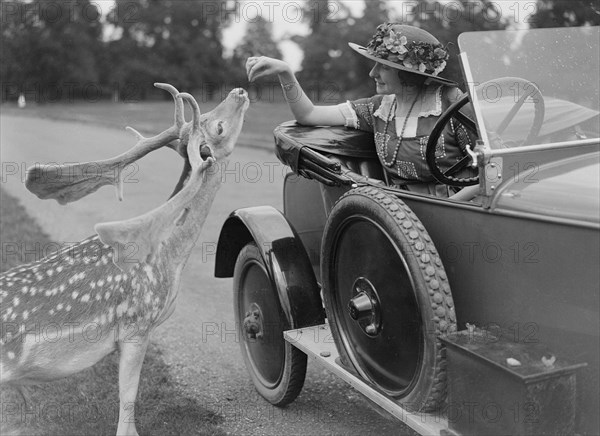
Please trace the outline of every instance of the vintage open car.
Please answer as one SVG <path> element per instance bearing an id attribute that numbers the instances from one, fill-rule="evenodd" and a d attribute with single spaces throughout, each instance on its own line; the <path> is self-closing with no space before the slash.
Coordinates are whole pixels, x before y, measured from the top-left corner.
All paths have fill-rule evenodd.
<path id="1" fill-rule="evenodd" d="M 383 408 L 423 434 L 599 434 L 599 178 L 600 99 L 599 94 L 599 28 L 593 27 L 574 28 L 465 33 L 458 39 L 467 94 L 444 113 L 430 135 L 424 155 L 438 181 L 461 189 L 449 198 L 436 198 L 387 186 L 369 133 L 344 128 L 304 127 L 290 121 L 275 128 L 276 154 L 292 170 L 284 180 L 284 213 L 267 205 L 235 210 L 223 225 L 218 245 L 216 277 L 234 277 L 235 312 L 242 336 L 241 348 L 249 373 L 260 395 L 279 407 L 294 400 L 303 386 L 308 355 L 327 367 Z M 479 138 L 464 158 L 451 169 L 438 166 L 440 130 L 453 118 Z M 477 177 L 457 178 L 455 173 L 471 164 Z"/>

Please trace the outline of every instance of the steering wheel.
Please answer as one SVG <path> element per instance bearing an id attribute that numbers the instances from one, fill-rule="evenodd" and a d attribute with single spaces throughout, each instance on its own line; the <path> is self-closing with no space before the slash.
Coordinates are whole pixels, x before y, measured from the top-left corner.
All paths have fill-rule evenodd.
<path id="1" fill-rule="evenodd" d="M 468 154 L 450 168 L 444 171 L 438 166 L 435 154 L 438 141 L 447 123 L 453 118 L 462 124 L 467 130 L 479 137 L 476 122 L 459 110 L 470 101 L 470 96 L 465 94 L 442 114 L 432 130 L 427 143 L 426 152 L 426 160 L 429 168 L 434 177 L 441 183 L 453 186 L 467 186 L 476 184 L 480 181 L 478 176 L 466 178 L 457 178 L 452 176 L 468 166 L 472 159 Z M 504 91 L 514 94 L 514 86 L 518 85 L 525 92 L 519 92 L 520 96 L 513 106 L 495 130 L 495 134 L 500 137 L 514 118 L 529 96 L 534 104 L 534 118 L 526 138 L 520 143 L 513 146 L 522 146 L 530 144 L 537 138 L 543 123 L 545 112 L 545 105 L 543 97 L 538 87 L 533 83 L 521 78 L 513 77 L 505 77 L 485 82 L 477 87 L 477 92 L 484 90 L 489 86 L 494 86 L 500 90 L 500 96 Z"/>
<path id="2" fill-rule="evenodd" d="M 479 176 L 464 178 L 457 178 L 452 176 L 467 167 L 471 162 L 471 158 L 468 154 L 447 170 L 443 171 L 438 165 L 437 159 L 435 155 L 438 141 L 444 129 L 450 120 L 453 118 L 460 122 L 468 131 L 474 134 L 478 137 L 477 125 L 473 120 L 459 110 L 470 101 L 469 95 L 465 94 L 457 101 L 450 106 L 440 117 L 434 126 L 428 140 L 426 148 L 426 160 L 429 168 L 432 174 L 438 182 L 452 186 L 467 186 L 474 185 L 479 183 Z"/>

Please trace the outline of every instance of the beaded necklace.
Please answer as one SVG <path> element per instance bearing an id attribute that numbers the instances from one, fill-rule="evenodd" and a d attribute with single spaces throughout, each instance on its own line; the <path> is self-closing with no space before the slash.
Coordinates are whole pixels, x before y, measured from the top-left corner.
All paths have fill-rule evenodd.
<path id="1" fill-rule="evenodd" d="M 410 107 L 406 117 L 401 131 L 398 137 L 396 145 L 392 158 L 390 162 L 386 161 L 386 157 L 388 153 L 388 141 L 382 142 L 380 149 L 379 148 L 378 153 L 384 165 L 391 168 L 395 165 L 398 153 L 403 140 L 404 133 L 407 125 L 408 120 L 417 101 L 419 97 L 419 92 Z M 388 128 L 389 123 L 394 116 L 397 105 L 397 99 L 394 99 L 394 102 L 391 108 L 390 112 L 386 121 L 384 131 L 383 138 L 386 138 L 387 134 Z"/>

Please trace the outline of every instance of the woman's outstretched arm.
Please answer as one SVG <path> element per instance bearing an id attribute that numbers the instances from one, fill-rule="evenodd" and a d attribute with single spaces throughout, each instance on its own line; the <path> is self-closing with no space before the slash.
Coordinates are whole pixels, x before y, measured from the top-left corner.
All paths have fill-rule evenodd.
<path id="1" fill-rule="evenodd" d="M 259 78 L 266 77 L 272 75 L 277 75 L 282 86 L 285 97 L 296 120 L 300 123 L 306 125 L 344 125 L 346 120 L 340 111 L 336 106 L 315 106 L 302 89 L 290 67 L 286 62 L 276 59 L 262 56 L 260 57 L 249 57 L 246 63 L 246 68 L 249 81 L 252 82 Z"/>

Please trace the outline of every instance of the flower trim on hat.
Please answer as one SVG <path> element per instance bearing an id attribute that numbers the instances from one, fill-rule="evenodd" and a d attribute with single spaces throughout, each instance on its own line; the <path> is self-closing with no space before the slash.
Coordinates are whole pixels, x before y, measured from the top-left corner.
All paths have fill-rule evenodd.
<path id="1" fill-rule="evenodd" d="M 378 58 L 396 63 L 410 69 L 436 76 L 445 68 L 449 55 L 446 49 L 440 44 L 436 44 L 412 41 L 408 41 L 405 35 L 393 31 L 394 23 L 385 23 L 378 26 L 377 30 L 373 37 L 366 47 L 369 54 Z"/>

